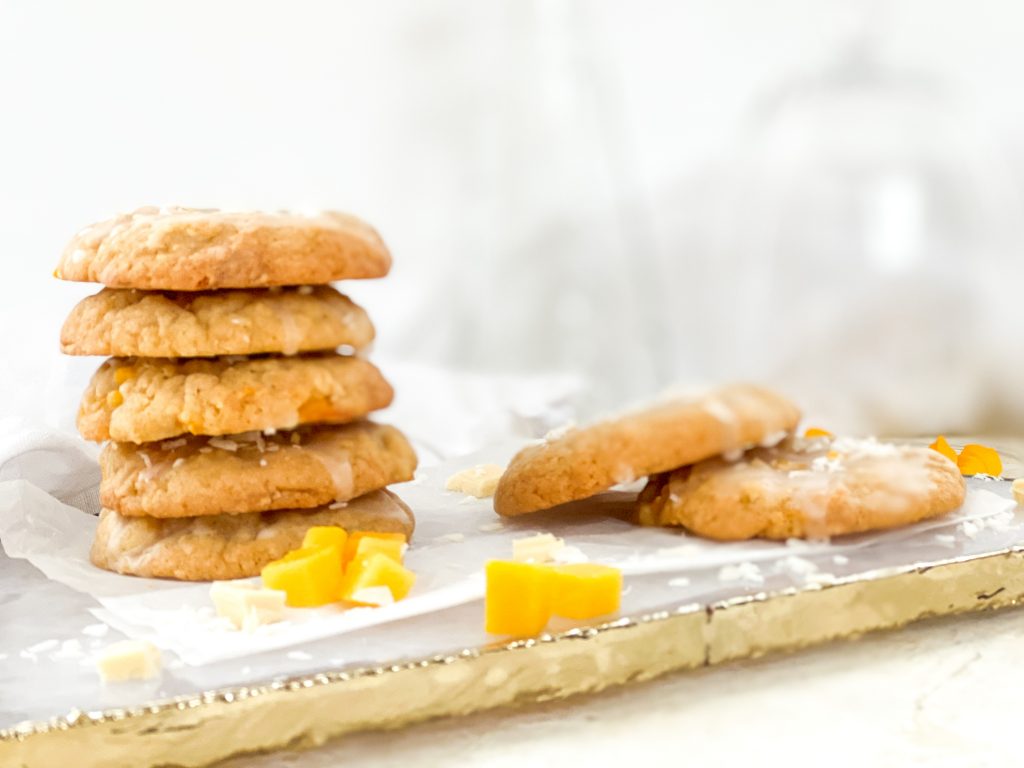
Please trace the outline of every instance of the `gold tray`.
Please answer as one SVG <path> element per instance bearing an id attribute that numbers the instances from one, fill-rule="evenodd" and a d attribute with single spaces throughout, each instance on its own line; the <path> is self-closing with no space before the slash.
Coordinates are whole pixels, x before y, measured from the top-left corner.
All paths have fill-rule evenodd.
<path id="1" fill-rule="evenodd" d="M 1024 594 L 1024 545 L 996 552 L 862 574 L 829 584 L 752 595 L 704 605 L 697 604 L 497 646 L 478 648 L 390 666 L 326 672 L 260 686 L 217 690 L 128 709 L 70 713 L 64 717 L 0 731 L 0 765 L 145 767 L 163 765 L 202 766 L 238 753 L 315 746 L 332 737 L 361 730 L 394 728 L 426 719 L 557 699 L 660 676 L 669 672 L 707 666 L 896 627 L 925 618 L 1017 605 Z"/>
<path id="2" fill-rule="evenodd" d="M 144 767 L 162 765 L 201 766 L 241 753 L 316 746 L 330 738 L 362 730 L 395 728 L 423 720 L 569 697 L 679 671 L 755 657 L 898 627 L 921 619 L 1014 606 L 1024 597 L 1024 543 L 1009 538 L 996 547 L 959 555 L 858 572 L 820 584 L 750 593 L 710 602 L 689 602 L 669 610 L 637 614 L 600 625 L 581 627 L 528 640 L 470 648 L 454 653 L 381 666 L 326 670 L 260 685 L 221 688 L 203 693 L 153 701 L 142 706 L 73 712 L 45 721 L 29 721 L 0 731 L 0 766 Z M 1017 458 L 1024 442 L 1001 441 L 1005 473 L 1019 477 L 1024 469 Z"/>

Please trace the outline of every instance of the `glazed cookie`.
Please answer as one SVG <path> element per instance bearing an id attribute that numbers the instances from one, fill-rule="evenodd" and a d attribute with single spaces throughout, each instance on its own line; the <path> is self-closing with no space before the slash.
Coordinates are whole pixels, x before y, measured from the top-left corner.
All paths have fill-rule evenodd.
<path id="1" fill-rule="evenodd" d="M 112 358 L 99 367 L 83 397 L 77 421 L 79 430 L 86 439 L 100 441 L 109 439 L 139 443 L 168 439 L 182 434 L 221 435 L 258 430 L 290 429 L 306 423 L 346 423 L 390 404 L 394 393 L 377 368 L 364 359 L 333 354 L 286 357 L 196 359 L 180 361 L 139 358 Z"/>
<path id="2" fill-rule="evenodd" d="M 74 355 L 165 357 L 209 357 L 223 355 L 245 355 L 271 352 L 292 355 L 300 352 L 335 349 L 343 344 L 358 349 L 366 346 L 374 338 L 374 329 L 364 310 L 329 286 L 304 286 L 296 288 L 207 292 L 151 292 L 106 288 L 80 302 L 72 311 L 61 330 L 62 352 Z"/>
<path id="3" fill-rule="evenodd" d="M 388 273 L 392 261 L 388 250 L 376 231 L 358 218 L 333 211 L 307 216 L 283 212 L 271 213 L 148 207 L 86 227 L 69 242 L 54 273 L 59 278 L 72 281 L 97 282 L 110 287 L 178 291 L 194 291 L 227 288 L 254 288 L 285 285 L 321 284 L 344 279 L 382 277 Z"/>
<path id="4" fill-rule="evenodd" d="M 311 510 L 294 510 L 192 518 L 158 519 L 143 517 L 124 517 L 109 509 L 102 510 L 90 555 L 91 561 L 98 567 L 128 575 L 196 581 L 232 579 L 257 576 L 266 564 L 301 546 L 306 531 L 312 526 L 339 526 L 350 531 L 398 532 L 411 537 L 414 526 L 413 513 L 398 497 L 387 491 L 376 491 L 353 500 Z"/>
<path id="5" fill-rule="evenodd" d="M 776 447 L 752 450 L 733 463 L 718 457 L 650 478 L 637 503 L 638 522 L 648 525 L 680 525 L 697 534 L 719 540 L 817 538 L 899 526 L 948 513 L 963 504 L 966 485 L 955 464 L 932 449 L 866 440 L 816 438 L 812 440 L 795 438 Z"/>
<path id="6" fill-rule="evenodd" d="M 131 443 L 108 443 L 100 455 L 101 474 L 100 499 L 102 506 L 127 516 L 145 515 L 162 518 L 244 513 L 280 509 L 316 507 L 336 501 L 345 501 L 391 484 L 411 480 L 417 463 L 416 455 L 402 433 L 394 427 L 365 421 L 341 426 L 317 426 L 265 436 L 259 431 L 225 437 L 184 437 L 138 446 Z"/>
<path id="7" fill-rule="evenodd" d="M 698 396 L 677 397 L 585 427 L 551 435 L 539 444 L 526 447 L 514 457 L 499 482 L 493 505 L 498 514 L 510 516 L 541 510 L 594 495 L 617 485 L 723 453 L 743 450 L 758 444 L 775 444 L 797 425 L 800 415 L 798 409 L 786 399 L 766 389 L 740 383 Z"/>

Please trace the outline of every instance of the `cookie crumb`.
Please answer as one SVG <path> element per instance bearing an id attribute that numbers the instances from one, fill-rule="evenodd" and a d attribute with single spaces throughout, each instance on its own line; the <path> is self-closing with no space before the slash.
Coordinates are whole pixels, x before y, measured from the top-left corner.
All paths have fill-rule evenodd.
<path id="1" fill-rule="evenodd" d="M 1015 501 L 1020 506 L 1024 506 L 1024 478 L 1016 478 L 1013 482 L 1011 487 Z"/>

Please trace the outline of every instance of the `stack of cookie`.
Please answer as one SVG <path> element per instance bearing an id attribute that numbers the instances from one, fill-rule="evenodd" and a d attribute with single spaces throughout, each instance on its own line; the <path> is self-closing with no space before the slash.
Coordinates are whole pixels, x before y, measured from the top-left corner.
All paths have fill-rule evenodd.
<path id="1" fill-rule="evenodd" d="M 391 255 L 375 231 L 356 218 L 336 213 L 307 216 L 180 209 L 143 209 L 84 229 L 67 246 L 55 275 L 61 279 L 102 283 L 106 287 L 74 308 L 61 333 L 62 350 L 67 354 L 111 356 L 97 370 L 81 403 L 77 426 L 86 440 L 109 441 L 101 453 L 101 515 L 91 554 L 95 565 L 125 574 L 191 580 L 226 579 L 257 575 L 264 564 L 299 546 L 308 527 L 321 525 L 412 534 L 413 513 L 385 486 L 412 479 L 417 457 L 399 430 L 363 418 L 391 403 L 393 391 L 376 367 L 358 354 L 373 340 L 374 329 L 364 310 L 326 284 L 335 280 L 384 277 L 390 269 Z"/>

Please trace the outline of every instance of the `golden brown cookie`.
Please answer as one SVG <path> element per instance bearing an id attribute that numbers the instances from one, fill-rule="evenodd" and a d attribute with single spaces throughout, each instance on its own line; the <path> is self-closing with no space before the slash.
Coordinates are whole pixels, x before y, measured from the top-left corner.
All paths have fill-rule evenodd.
<path id="1" fill-rule="evenodd" d="M 312 526 L 339 526 L 349 531 L 361 530 L 402 533 L 411 538 L 414 526 L 413 512 L 394 494 L 382 490 L 345 502 L 312 510 L 294 510 L 188 518 L 160 519 L 145 517 L 123 517 L 109 508 L 102 511 L 90 555 L 93 565 L 123 574 L 194 581 L 232 579 L 257 576 L 264 565 L 301 546 L 306 531 Z"/>
<path id="2" fill-rule="evenodd" d="M 302 286 L 297 288 L 203 292 L 153 292 L 106 288 L 78 303 L 65 322 L 61 334 L 62 351 L 67 354 L 130 357 L 209 357 L 223 355 L 248 355 L 272 352 L 292 355 L 301 352 L 334 349 L 344 344 L 359 349 L 373 341 L 374 329 L 364 310 L 329 286 Z"/>
<path id="3" fill-rule="evenodd" d="M 922 447 L 894 445 L 871 440 L 794 438 L 777 447 L 754 449 L 733 463 L 718 457 L 651 478 L 637 503 L 638 522 L 649 525 L 680 525 L 697 534 L 719 540 L 810 538 L 819 538 L 904 525 L 948 513 L 963 504 L 966 485 L 955 464 L 934 450 Z"/>
<path id="4" fill-rule="evenodd" d="M 594 495 L 613 487 L 722 453 L 742 450 L 763 443 L 776 443 L 798 424 L 800 413 L 792 403 L 772 391 L 741 383 L 693 397 L 677 397 L 582 428 L 572 429 L 521 450 L 512 460 L 498 484 L 493 506 L 500 515 L 510 516 L 541 510 Z"/>
<path id="5" fill-rule="evenodd" d="M 109 439 L 140 443 L 168 439 L 182 434 L 221 435 L 258 430 L 290 429 L 306 423 L 346 423 L 390 404 L 394 393 L 377 368 L 364 359 L 333 354 L 314 354 L 294 357 L 230 358 L 182 360 L 134 358 L 111 358 L 98 369 L 81 401 L 77 428 L 86 439 L 100 441 Z"/>
<path id="6" fill-rule="evenodd" d="M 365 421 L 339 426 L 317 426 L 265 436 L 259 431 L 225 437 L 181 437 L 149 444 L 108 443 L 100 455 L 101 474 L 100 499 L 102 506 L 127 516 L 181 517 L 317 507 L 335 501 L 345 501 L 392 484 L 411 480 L 417 463 L 416 454 L 400 431 L 390 426 Z"/>
<path id="7" fill-rule="evenodd" d="M 382 277 L 390 271 L 390 253 L 376 231 L 356 217 L 332 211 L 309 216 L 283 212 L 271 213 L 148 207 L 86 227 L 75 236 L 67 246 L 54 273 L 58 278 L 74 281 L 97 282 L 110 287 L 176 291 L 194 291 L 227 288 L 255 288 L 286 285 L 324 284 L 335 280 Z"/>

